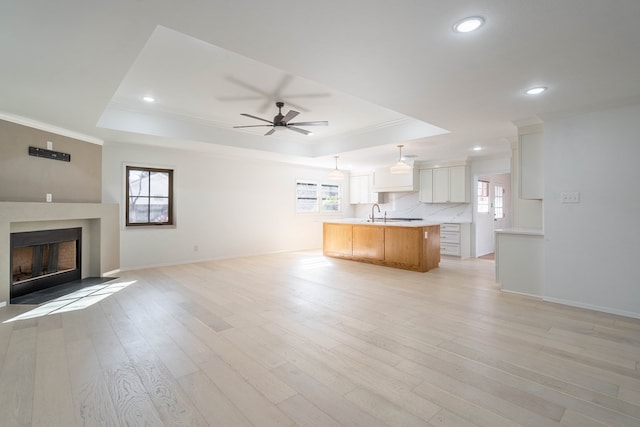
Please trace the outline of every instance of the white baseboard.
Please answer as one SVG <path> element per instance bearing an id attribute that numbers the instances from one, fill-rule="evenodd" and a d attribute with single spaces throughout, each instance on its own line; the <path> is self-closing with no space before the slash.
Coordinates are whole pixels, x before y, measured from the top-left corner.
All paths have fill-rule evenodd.
<path id="1" fill-rule="evenodd" d="M 0 308 L 3 307 L 5 307 L 7 304 L 7 302 L 5 301 L 0 301 Z"/>
<path id="2" fill-rule="evenodd" d="M 544 299 L 539 295 L 532 294 L 514 291 L 509 290 L 501 289 L 502 292 L 511 294 L 524 296 L 534 298 L 540 300 Z"/>
<path id="3" fill-rule="evenodd" d="M 574 301 L 548 297 L 543 297 L 544 301 L 566 305 L 574 307 L 582 308 L 616 315 L 640 319 L 640 313 L 621 310 L 589 304 L 582 303 Z"/>

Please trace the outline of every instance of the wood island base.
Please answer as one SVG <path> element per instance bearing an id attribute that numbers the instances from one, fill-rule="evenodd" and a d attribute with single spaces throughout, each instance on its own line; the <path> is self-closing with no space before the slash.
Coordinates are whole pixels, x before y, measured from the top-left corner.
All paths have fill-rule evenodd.
<path id="1" fill-rule="evenodd" d="M 326 222 L 323 226 L 323 254 L 327 256 L 420 272 L 426 272 L 439 266 L 440 258 L 440 225 L 398 225 Z"/>

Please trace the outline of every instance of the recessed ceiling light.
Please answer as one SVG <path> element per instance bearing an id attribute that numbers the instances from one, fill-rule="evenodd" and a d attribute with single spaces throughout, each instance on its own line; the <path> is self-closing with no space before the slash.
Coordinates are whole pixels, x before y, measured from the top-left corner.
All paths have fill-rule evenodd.
<path id="1" fill-rule="evenodd" d="M 478 29 L 485 24 L 485 20 L 482 16 L 473 16 L 472 17 L 468 17 L 461 20 L 454 24 L 453 29 L 454 32 L 462 33 L 466 33 L 474 31 Z"/>
<path id="2" fill-rule="evenodd" d="M 482 147 L 480 146 L 477 146 L 473 147 L 473 149 L 474 151 L 478 151 L 482 150 Z"/>
<path id="3" fill-rule="evenodd" d="M 525 91 L 526 94 L 531 95 L 536 95 L 541 93 L 547 90 L 547 87 L 544 87 L 540 86 L 538 87 L 534 87 L 529 89 Z"/>
<path id="4" fill-rule="evenodd" d="M 155 98 L 151 96 L 144 96 L 142 97 L 143 101 L 150 103 L 155 102 Z"/>

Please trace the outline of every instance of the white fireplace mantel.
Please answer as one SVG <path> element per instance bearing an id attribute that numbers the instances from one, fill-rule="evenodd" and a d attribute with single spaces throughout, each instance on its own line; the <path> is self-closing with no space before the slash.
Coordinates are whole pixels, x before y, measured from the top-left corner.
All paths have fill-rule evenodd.
<path id="1" fill-rule="evenodd" d="M 83 248 L 82 277 L 99 276 L 107 272 L 119 269 L 119 206 L 115 204 L 85 203 L 45 203 L 23 202 L 0 202 L 0 269 L 0 306 L 9 302 L 11 281 L 10 260 L 10 233 L 15 232 L 32 231 L 79 226 L 83 228 L 83 240 L 88 242 Z"/>

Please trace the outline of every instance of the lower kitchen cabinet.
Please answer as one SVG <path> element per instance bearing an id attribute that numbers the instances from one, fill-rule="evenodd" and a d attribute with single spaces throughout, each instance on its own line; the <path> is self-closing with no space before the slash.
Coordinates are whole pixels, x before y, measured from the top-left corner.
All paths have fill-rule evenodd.
<path id="1" fill-rule="evenodd" d="M 470 224 L 466 223 L 446 223 L 441 225 L 440 242 L 440 254 L 445 255 L 459 257 L 464 259 L 470 257 Z"/>
<path id="2" fill-rule="evenodd" d="M 325 223 L 323 227 L 323 251 L 325 255 L 340 257 L 352 257 L 353 240 L 352 225 L 350 224 Z"/>
<path id="3" fill-rule="evenodd" d="M 385 260 L 385 228 L 377 226 L 357 225 L 353 225 L 353 249 L 352 251 L 353 257 L 376 260 Z"/>

